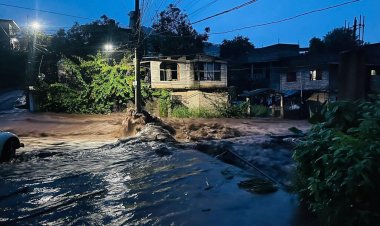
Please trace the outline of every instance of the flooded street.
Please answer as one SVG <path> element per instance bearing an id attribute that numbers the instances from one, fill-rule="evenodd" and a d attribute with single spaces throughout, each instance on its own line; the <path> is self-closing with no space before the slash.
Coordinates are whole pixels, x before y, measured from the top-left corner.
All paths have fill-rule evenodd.
<path id="1" fill-rule="evenodd" d="M 125 142 L 94 149 L 68 150 L 65 146 L 33 151 L 20 151 L 15 162 L 2 164 L 0 171 L 0 223 L 27 225 L 33 224 L 70 225 L 82 224 L 93 225 L 115 224 L 120 225 L 275 225 L 295 225 L 297 202 L 297 197 L 282 190 L 270 194 L 262 195 L 251 193 L 239 188 L 238 183 L 243 180 L 250 179 L 252 175 L 236 167 L 224 163 L 203 153 L 197 151 L 156 142 L 138 142 L 132 140 Z"/>

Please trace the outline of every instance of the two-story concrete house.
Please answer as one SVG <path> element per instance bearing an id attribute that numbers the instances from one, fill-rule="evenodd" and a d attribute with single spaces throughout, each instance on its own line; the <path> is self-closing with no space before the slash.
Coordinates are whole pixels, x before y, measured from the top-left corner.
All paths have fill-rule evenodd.
<path id="1" fill-rule="evenodd" d="M 0 45 L 2 48 L 9 49 L 15 49 L 17 46 L 18 45 L 18 41 L 16 37 L 17 34 L 20 30 L 19 26 L 12 20 L 10 20 L 0 19 Z"/>
<path id="2" fill-rule="evenodd" d="M 212 56 L 197 54 L 198 55 L 184 56 L 158 57 L 148 57 L 144 58 L 142 64 L 147 66 L 149 70 L 151 87 L 155 89 L 166 89 L 171 91 L 172 99 L 179 101 L 186 106 L 190 108 L 211 108 L 217 104 L 228 101 L 227 86 L 227 62 Z"/>

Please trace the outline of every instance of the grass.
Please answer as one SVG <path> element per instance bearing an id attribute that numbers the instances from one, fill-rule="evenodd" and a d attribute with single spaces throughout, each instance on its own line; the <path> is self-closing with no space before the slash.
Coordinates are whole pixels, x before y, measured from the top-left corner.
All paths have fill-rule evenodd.
<path id="1" fill-rule="evenodd" d="M 172 117 L 181 118 L 217 118 L 222 116 L 215 111 L 210 109 L 204 108 L 188 108 L 184 106 L 178 106 L 172 109 L 171 115 Z"/>

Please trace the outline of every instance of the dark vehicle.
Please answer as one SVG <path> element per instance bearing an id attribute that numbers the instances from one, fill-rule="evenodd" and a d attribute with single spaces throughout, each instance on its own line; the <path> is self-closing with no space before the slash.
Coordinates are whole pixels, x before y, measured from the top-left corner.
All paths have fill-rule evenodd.
<path id="1" fill-rule="evenodd" d="M 8 132 L 0 131 L 0 163 L 9 161 L 11 158 L 15 156 L 16 149 L 21 148 L 19 147 L 24 147 L 24 144 L 19 142 L 21 141 L 19 139 L 15 134 Z"/>

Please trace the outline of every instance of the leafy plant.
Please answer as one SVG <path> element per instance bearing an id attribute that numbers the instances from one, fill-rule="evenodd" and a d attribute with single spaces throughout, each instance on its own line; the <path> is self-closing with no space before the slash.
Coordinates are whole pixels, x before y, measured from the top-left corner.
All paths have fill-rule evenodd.
<path id="1" fill-rule="evenodd" d="M 107 113 L 113 111 L 118 111 L 127 107 L 128 103 L 133 102 L 134 98 L 134 90 L 133 86 L 134 76 L 134 69 L 131 58 L 127 55 L 119 62 L 107 60 L 102 54 L 98 53 L 97 55 L 87 57 L 90 59 L 86 60 L 77 57 L 78 64 L 67 58 L 63 58 L 60 62 L 60 67 L 61 73 L 59 82 L 51 84 L 40 82 L 38 86 L 38 90 L 41 97 L 44 101 L 42 107 L 43 110 L 49 111 L 75 113 Z M 148 84 L 142 81 L 142 94 L 143 100 L 151 98 L 152 94 Z"/>
<path id="2" fill-rule="evenodd" d="M 171 108 L 171 95 L 169 91 L 165 90 L 158 90 L 152 94 L 157 97 L 158 97 L 159 109 L 159 115 L 162 117 L 168 117 L 169 113 L 169 109 Z"/>
<path id="3" fill-rule="evenodd" d="M 251 116 L 258 117 L 268 117 L 270 114 L 270 109 L 268 107 L 261 105 L 252 105 L 251 108 Z"/>
<path id="4" fill-rule="evenodd" d="M 309 208 L 320 215 L 327 225 L 376 225 L 380 220 L 380 182 L 378 178 L 380 166 L 380 96 L 370 102 L 364 101 L 345 101 L 333 103 L 325 106 L 322 111 L 319 123 L 314 125 L 308 134 L 306 140 L 297 146 L 293 157 L 298 163 L 298 171 L 299 179 L 298 190 L 303 200 L 309 204 Z"/>

